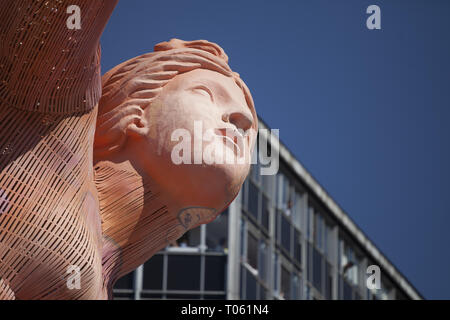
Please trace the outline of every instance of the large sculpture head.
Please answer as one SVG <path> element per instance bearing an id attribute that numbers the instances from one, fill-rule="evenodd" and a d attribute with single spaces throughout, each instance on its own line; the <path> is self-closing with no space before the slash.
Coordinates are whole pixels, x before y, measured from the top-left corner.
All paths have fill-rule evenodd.
<path id="1" fill-rule="evenodd" d="M 228 57 L 218 45 L 202 40 L 188 42 L 175 39 L 155 45 L 155 52 L 137 57 L 119 65 L 103 76 L 103 94 L 100 102 L 94 146 L 94 160 L 124 161 L 131 159 L 140 175 L 148 176 L 167 194 L 182 207 L 200 207 L 213 208 L 218 213 L 234 199 L 248 173 L 257 130 L 257 117 L 250 92 L 237 73 L 233 72 L 228 65 Z"/>

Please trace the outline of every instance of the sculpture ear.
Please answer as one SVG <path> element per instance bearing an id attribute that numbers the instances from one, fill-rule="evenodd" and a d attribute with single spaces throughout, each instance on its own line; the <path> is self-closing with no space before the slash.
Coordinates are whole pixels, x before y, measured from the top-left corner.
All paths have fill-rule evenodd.
<path id="1" fill-rule="evenodd" d="M 132 137 L 139 138 L 147 136 L 149 132 L 149 128 L 146 120 L 145 120 L 142 115 L 141 117 L 128 125 L 127 130 L 127 134 Z"/>

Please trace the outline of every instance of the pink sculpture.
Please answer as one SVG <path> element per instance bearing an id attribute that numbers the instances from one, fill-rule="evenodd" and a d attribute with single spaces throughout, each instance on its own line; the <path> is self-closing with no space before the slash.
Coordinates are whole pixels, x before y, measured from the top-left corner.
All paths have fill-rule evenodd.
<path id="1" fill-rule="evenodd" d="M 0 6 L 0 299 L 105 299 L 111 296 L 114 282 L 147 260 L 155 253 L 190 229 L 213 220 L 236 196 L 249 170 L 249 161 L 256 137 L 257 119 L 250 93 L 238 75 L 230 70 L 225 53 L 219 46 L 202 40 L 187 42 L 175 39 L 155 46 L 155 52 L 132 59 L 116 67 L 103 76 L 103 95 L 100 100 L 99 37 L 117 1 L 61 1 L 53 5 L 43 1 L 19 0 Z M 63 27 L 67 20 L 66 7 L 74 4 L 82 8 L 84 29 L 70 31 Z M 220 151 L 230 161 L 218 161 Z M 212 139 L 202 139 L 213 132 Z"/>

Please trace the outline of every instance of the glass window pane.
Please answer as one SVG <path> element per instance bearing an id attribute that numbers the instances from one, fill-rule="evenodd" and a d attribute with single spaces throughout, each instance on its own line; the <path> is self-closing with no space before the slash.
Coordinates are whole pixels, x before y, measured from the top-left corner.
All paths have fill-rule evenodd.
<path id="1" fill-rule="evenodd" d="M 260 176 L 261 178 L 260 171 L 260 164 L 258 163 L 251 165 L 251 171 L 250 175 L 254 181 L 258 182 L 259 184 L 260 180 Z"/>
<path id="2" fill-rule="evenodd" d="M 267 244 L 262 240 L 260 240 L 259 253 L 259 265 L 258 263 L 259 269 L 259 276 L 263 281 L 267 281 L 267 271 L 266 263 L 267 265 L 268 248 Z"/>
<path id="3" fill-rule="evenodd" d="M 262 300 L 266 300 L 267 298 L 267 290 L 263 287 L 265 286 L 259 286 L 259 291 L 260 289 L 259 293 L 260 295 L 259 299 Z"/>
<path id="4" fill-rule="evenodd" d="M 284 299 L 289 300 L 290 298 L 290 290 L 291 292 L 290 285 L 291 279 L 289 271 L 283 266 L 282 265 L 281 272 L 281 288 L 280 297 L 281 295 Z"/>
<path id="5" fill-rule="evenodd" d="M 303 230 L 301 229 L 302 217 L 302 195 L 296 192 L 295 193 L 293 208 L 293 223 L 298 229 Z"/>
<path id="6" fill-rule="evenodd" d="M 145 262 L 144 266 L 143 283 L 143 289 L 147 289 L 160 290 L 162 289 L 163 273 L 163 255 L 159 254 L 154 256 L 146 262 Z"/>
<path id="7" fill-rule="evenodd" d="M 326 225 L 326 235 L 325 239 L 326 243 L 325 250 L 327 259 L 330 261 L 332 261 L 334 248 L 335 248 L 335 244 L 333 242 L 333 227 L 327 224 Z"/>
<path id="8" fill-rule="evenodd" d="M 258 269 L 257 259 L 258 257 L 258 240 L 250 233 L 248 233 L 247 244 L 247 261 L 249 265 L 256 269 Z"/>
<path id="9" fill-rule="evenodd" d="M 285 179 L 283 174 L 279 172 L 277 175 L 277 188 L 276 186 L 277 195 L 276 204 L 277 208 L 283 209 L 282 208 L 284 194 L 283 185 L 284 179 Z"/>
<path id="10" fill-rule="evenodd" d="M 227 252 L 228 222 L 228 209 L 222 213 L 212 222 L 206 225 L 206 241 L 207 251 L 211 251 L 225 253 Z"/>
<path id="11" fill-rule="evenodd" d="M 323 219 L 320 214 L 316 212 L 314 216 L 315 216 L 315 220 L 314 227 L 315 227 L 314 232 L 314 241 L 317 247 L 321 250 L 323 250 L 323 226 L 324 222 Z"/>
<path id="12" fill-rule="evenodd" d="M 226 256 L 205 256 L 205 290 L 214 291 L 224 291 L 225 289 L 226 262 L 227 262 Z"/>
<path id="13" fill-rule="evenodd" d="M 133 289 L 134 277 L 134 272 L 131 272 L 121 278 L 115 283 L 114 288 L 115 289 Z"/>
<path id="14" fill-rule="evenodd" d="M 265 196 L 263 196 L 262 199 L 262 212 L 261 223 L 267 231 L 268 229 L 269 231 L 269 199 Z"/>
<path id="15" fill-rule="evenodd" d="M 308 241 L 307 246 L 307 278 L 309 282 L 312 282 L 312 273 L 313 275 L 312 268 L 313 270 L 312 265 L 313 265 L 312 260 L 312 246 Z"/>
<path id="16" fill-rule="evenodd" d="M 291 230 L 291 225 L 287 219 L 284 215 L 281 215 L 281 242 L 282 246 L 286 249 L 288 253 L 290 252 L 290 248 Z"/>
<path id="17" fill-rule="evenodd" d="M 279 291 L 279 283 L 278 274 L 279 262 L 278 264 L 279 257 L 277 253 L 276 252 L 273 256 L 273 276 L 274 286 L 274 290 L 277 294 Z"/>
<path id="18" fill-rule="evenodd" d="M 275 213 L 275 239 L 277 243 L 280 243 L 281 239 L 279 230 L 280 224 L 279 219 L 280 221 L 280 216 L 282 215 L 280 211 L 278 210 L 276 210 Z"/>
<path id="19" fill-rule="evenodd" d="M 197 248 L 200 244 L 201 235 L 200 237 L 201 230 L 199 226 L 187 232 L 177 240 L 170 245 L 173 246 L 184 248 L 188 247 L 191 248 Z"/>
<path id="20" fill-rule="evenodd" d="M 311 207 L 308 208 L 307 217 L 307 239 L 310 241 L 314 240 L 313 239 L 313 234 L 314 226 L 310 224 L 314 224 L 314 209 Z"/>
<path id="21" fill-rule="evenodd" d="M 294 232 L 294 259 L 299 263 L 301 263 L 301 251 L 300 234 L 296 229 Z"/>
<path id="22" fill-rule="evenodd" d="M 344 300 L 353 300 L 352 293 L 352 288 L 350 284 L 346 281 L 344 279 L 343 284 L 343 296 Z"/>
<path id="23" fill-rule="evenodd" d="M 243 208 L 247 209 L 248 208 L 247 203 L 247 187 L 249 183 L 249 181 L 250 180 L 246 179 L 242 187 L 240 193 L 241 191 L 241 199 Z"/>
<path id="24" fill-rule="evenodd" d="M 241 266 L 240 271 L 240 300 L 244 300 L 245 298 L 245 286 L 246 280 L 245 282 L 246 276 L 246 270 L 245 268 Z"/>
<path id="25" fill-rule="evenodd" d="M 257 187 L 252 183 L 250 181 L 249 186 L 249 190 L 248 209 L 253 216 L 257 219 L 258 217 L 258 205 L 259 191 Z"/>
<path id="26" fill-rule="evenodd" d="M 252 273 L 247 270 L 246 273 L 246 300 L 256 300 L 256 288 L 257 282 Z"/>
<path id="27" fill-rule="evenodd" d="M 325 299 L 330 300 L 332 299 L 332 290 L 333 286 L 332 269 L 331 265 L 328 263 L 326 263 L 326 275 L 325 294 Z"/>
<path id="28" fill-rule="evenodd" d="M 313 248 L 313 284 L 316 289 L 320 292 L 322 292 L 322 269 L 323 271 L 322 264 L 322 260 L 323 260 L 322 256 L 319 251 L 315 248 Z"/>
<path id="29" fill-rule="evenodd" d="M 241 238 L 240 245 L 240 249 L 241 257 L 244 257 L 245 253 L 245 231 L 246 229 L 245 220 L 241 218 L 241 222 L 240 227 L 241 228 L 240 233 L 240 240 Z"/>
<path id="30" fill-rule="evenodd" d="M 263 175 L 262 178 L 262 187 L 264 192 L 269 195 L 271 194 L 271 184 L 273 177 L 272 175 Z"/>
<path id="31" fill-rule="evenodd" d="M 200 290 L 200 256 L 196 255 L 168 255 L 168 265 L 167 286 L 168 290 Z M 183 272 L 180 272 L 180 268 L 182 268 Z"/>
<path id="32" fill-rule="evenodd" d="M 282 200 L 282 209 L 285 210 L 288 208 L 288 203 L 290 196 L 289 186 L 289 182 L 285 175 L 284 175 L 282 186 L 283 193 L 281 194 L 283 195 Z"/>
<path id="33" fill-rule="evenodd" d="M 298 300 L 299 298 L 299 293 L 298 295 L 299 289 L 299 279 L 297 275 L 294 275 L 292 278 L 292 284 L 291 288 L 292 288 L 291 296 L 292 300 Z"/>

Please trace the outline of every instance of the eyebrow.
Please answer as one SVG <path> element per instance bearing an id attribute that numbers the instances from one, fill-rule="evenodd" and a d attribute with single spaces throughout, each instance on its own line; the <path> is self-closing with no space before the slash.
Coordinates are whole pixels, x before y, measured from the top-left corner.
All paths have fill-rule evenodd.
<path id="1" fill-rule="evenodd" d="M 200 78 L 200 79 L 194 81 L 195 84 L 199 84 L 207 86 L 214 92 L 212 93 L 217 93 L 219 94 L 227 100 L 232 100 L 231 96 L 230 95 L 220 82 L 214 81 L 216 80 L 204 79 Z"/>
<path id="2" fill-rule="evenodd" d="M 216 91 L 218 91 L 226 98 L 224 99 L 228 101 L 232 100 L 231 96 L 221 83 L 214 80 L 204 78 L 200 78 L 198 79 L 193 81 L 194 84 L 198 84 L 206 86 L 212 84 L 214 88 L 210 88 L 213 94 L 213 96 Z M 253 124 L 255 121 L 252 111 L 245 98 L 245 95 L 242 89 L 233 79 L 233 82 L 237 87 L 242 94 L 244 98 L 244 102 L 249 112 L 248 116 L 249 115 Z"/>

